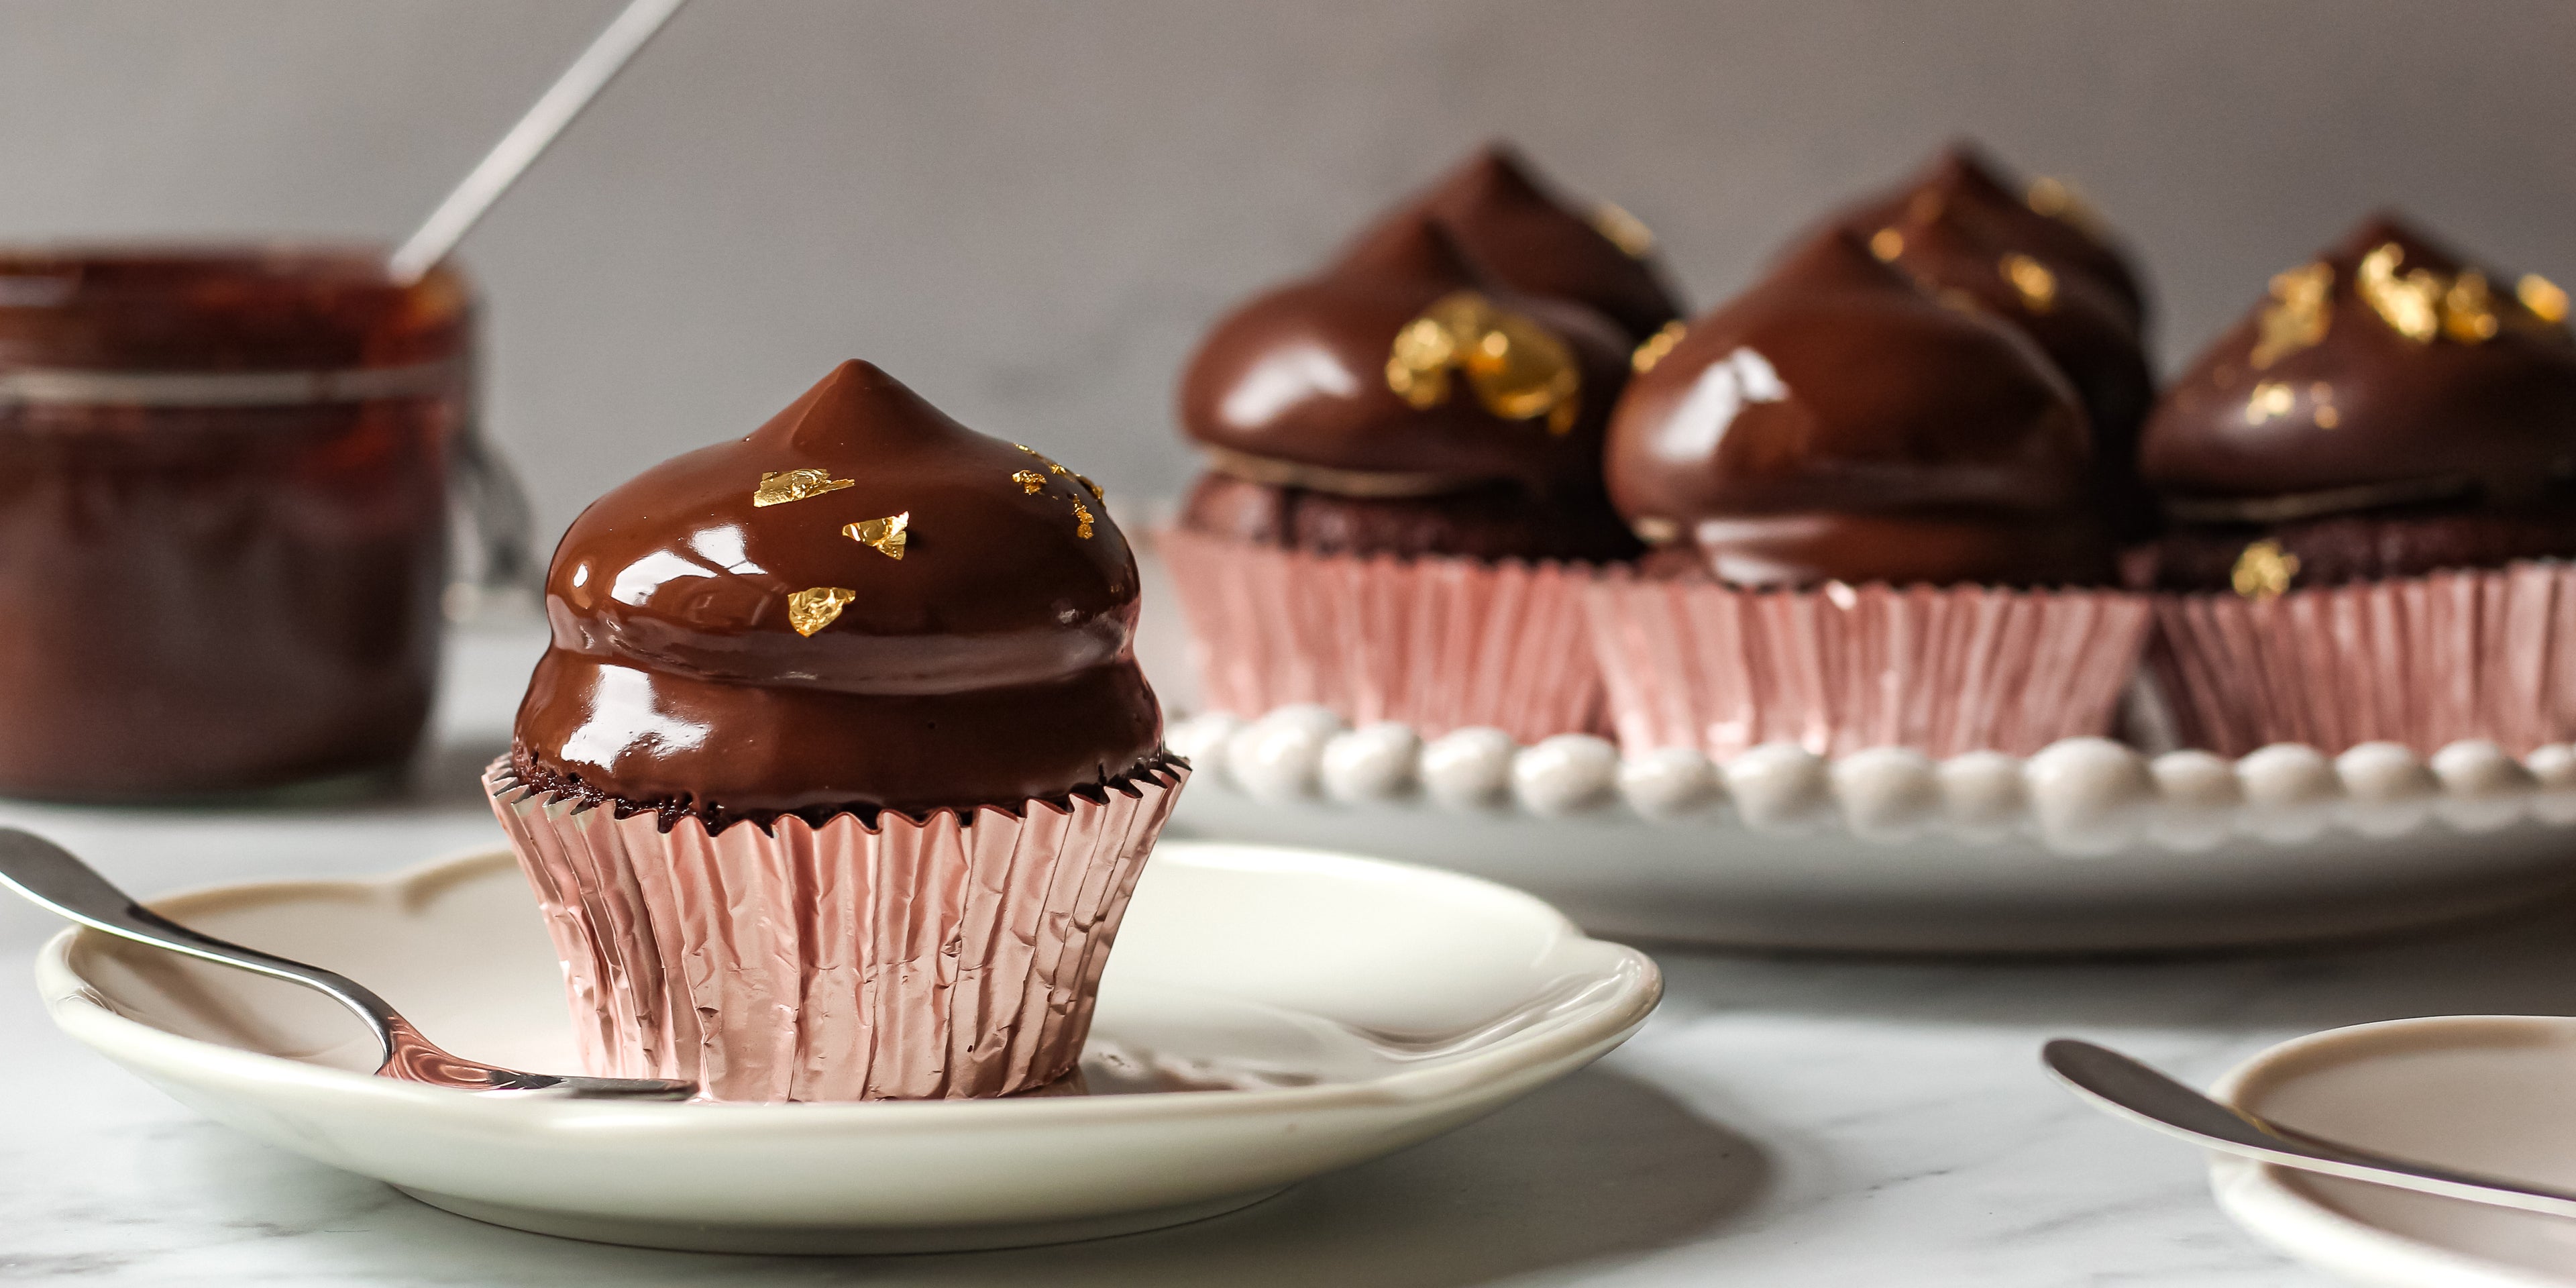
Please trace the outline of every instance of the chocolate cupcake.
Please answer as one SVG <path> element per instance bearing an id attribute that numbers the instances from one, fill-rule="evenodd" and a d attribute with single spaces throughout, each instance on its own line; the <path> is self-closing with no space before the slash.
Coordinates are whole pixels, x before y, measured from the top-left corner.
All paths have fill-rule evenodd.
<path id="1" fill-rule="evenodd" d="M 2275 741 L 2307 741 L 2333 752 L 2362 741 L 2397 740 L 2426 753 L 2462 737 L 2490 738 L 2517 752 L 2576 733 L 2576 677 L 2555 678 L 2569 639 L 2554 626 L 2565 590 L 2555 561 L 2576 553 L 2576 342 L 2565 329 L 2565 294 L 2544 279 L 2477 266 L 2397 219 L 2381 214 L 2313 261 L 2275 275 L 2263 300 L 2198 358 L 2159 403 L 2142 440 L 2141 470 L 2164 498 L 2172 530 L 2128 570 L 2135 583 L 2160 589 L 2158 671 L 2188 739 L 2234 753 Z"/>
<path id="2" fill-rule="evenodd" d="M 1570 299 L 1525 295 L 1495 281 L 1435 218 L 1417 210 L 1385 223 L 1317 276 L 1267 292 L 1220 321 L 1194 355 L 1180 388 L 1180 421 L 1213 468 L 1191 491 L 1163 544 L 1195 639 L 1205 701 L 1213 708 L 1253 717 L 1285 703 L 1321 702 L 1354 721 L 1404 720 L 1431 734 L 1466 725 L 1496 725 L 1526 740 L 1588 727 L 1598 707 L 1578 615 L 1569 608 L 1525 629 L 1516 620 L 1532 595 L 1565 597 L 1559 563 L 1628 558 L 1639 548 L 1602 493 L 1599 464 L 1605 421 L 1629 370 L 1629 341 L 1609 319 Z"/>
<path id="3" fill-rule="evenodd" d="M 1187 769 L 1162 750 L 1160 710 L 1131 653 L 1138 585 L 1133 557 L 1091 483 L 1035 451 L 970 432 L 868 363 L 846 362 L 753 435 L 669 460 L 600 498 L 577 519 L 556 553 L 545 588 L 552 637 L 518 714 L 512 753 L 485 780 L 540 899 L 565 966 L 586 1065 L 596 1074 L 700 1079 L 720 1101 L 996 1096 L 1041 1085 L 1071 1070 L 1088 1029 L 1093 991 L 1135 877 Z"/>
<path id="4" fill-rule="evenodd" d="M 2027 334 L 1983 308 L 1943 297 L 1874 255 L 1856 234 L 1832 228 L 1805 243 L 1744 295 L 1690 324 L 1686 338 L 1632 384 L 1613 420 L 1605 469 L 1617 507 L 1657 549 L 1635 576 L 1607 575 L 1591 600 L 1597 644 L 1621 741 L 1631 753 L 1683 744 L 1723 757 L 1765 741 L 1797 741 L 1822 754 L 1894 743 L 1943 754 L 1982 749 L 2022 752 L 2108 726 L 2143 630 L 2144 607 L 2101 586 L 2111 574 L 2110 544 L 2091 491 L 2087 420 L 2073 388 Z"/>
<path id="5" fill-rule="evenodd" d="M 1862 203 L 1830 221 L 1862 239 L 1876 257 L 1899 268 L 1937 295 L 1974 305 L 2024 330 L 2068 377 L 2085 405 L 2095 447 L 2095 487 L 2115 539 L 2127 542 L 2152 534 L 2155 508 L 2133 465 L 2139 428 L 2155 394 L 2143 340 L 2146 304 L 2137 273 L 2094 216 L 2062 183 L 2047 179 L 2009 186 L 1992 163 L 1964 144 L 1943 152 L 1920 176 L 1894 191 Z"/>

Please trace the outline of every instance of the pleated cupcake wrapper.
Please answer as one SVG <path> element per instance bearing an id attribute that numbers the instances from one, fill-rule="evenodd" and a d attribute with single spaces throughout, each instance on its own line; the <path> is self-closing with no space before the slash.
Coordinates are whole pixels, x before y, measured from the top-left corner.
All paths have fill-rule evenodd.
<path id="1" fill-rule="evenodd" d="M 1589 584 L 1586 607 L 1616 735 L 1627 755 L 1668 747 L 1694 747 L 1720 760 L 1760 744 L 1792 741 L 1824 756 L 1894 744 L 1942 757 L 1979 749 L 2026 755 L 2064 737 L 2108 733 L 2147 632 L 2151 613 L 2145 598 L 2120 592 L 1833 584 L 1813 590 L 1750 590 L 1696 578 L 1654 578 L 1610 568 Z"/>
<path id="2" fill-rule="evenodd" d="M 2426 756 L 2459 739 L 2488 739 L 2515 755 L 2576 736 L 2576 565 L 2525 561 L 2496 569 L 2461 570 L 2290 592 L 2264 601 L 2227 594 L 2159 595 L 2155 602 L 2157 632 L 2149 661 L 2185 742 L 2234 757 L 2277 742 L 2305 742 L 2331 754 L 2368 741 L 2397 741 Z"/>
<path id="3" fill-rule="evenodd" d="M 739 822 L 713 834 L 694 816 L 663 832 L 650 812 L 626 816 L 522 785 L 504 759 L 486 772 L 485 787 L 537 896 L 562 966 L 583 1069 L 598 1076 L 699 1079 L 709 1100 L 762 1102 L 997 1096 L 1044 1085 L 1073 1069 L 1088 1034 L 1098 982 L 1138 874 L 1188 772 L 1178 766 L 1135 776 L 1099 801 L 1027 802 L 1019 818 L 999 809 L 936 812 L 920 822 L 889 811 L 872 827 L 844 812 L 817 827 L 791 815 L 763 829 Z"/>
<path id="4" fill-rule="evenodd" d="M 1318 554 L 1166 528 L 1156 536 L 1186 616 L 1203 707 L 1253 718 L 1283 705 L 1313 703 L 1333 709 L 1354 725 L 1400 720 L 1430 738 L 1464 727 L 1492 726 L 1526 743 L 1559 733 L 1597 731 L 1603 696 L 1580 603 L 1589 568 L 1555 563 Z"/>

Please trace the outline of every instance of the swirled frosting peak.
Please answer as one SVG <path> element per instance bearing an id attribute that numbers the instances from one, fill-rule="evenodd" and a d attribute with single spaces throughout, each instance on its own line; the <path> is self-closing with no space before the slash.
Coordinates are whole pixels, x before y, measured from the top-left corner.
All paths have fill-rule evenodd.
<path id="1" fill-rule="evenodd" d="M 519 712 L 514 755 L 524 776 L 642 807 L 725 818 L 877 807 L 914 811 L 1053 798 L 1122 776 L 1159 754 L 1160 712 L 1131 655 L 1138 588 L 1135 559 L 1091 482 L 1036 450 L 967 430 L 873 365 L 847 361 L 753 434 L 666 461 L 600 498 L 575 521 L 555 555 L 545 589 L 552 639 Z"/>
<path id="2" fill-rule="evenodd" d="M 1584 210 L 1558 196 L 1513 147 L 1494 141 L 1476 150 L 1391 218 L 1423 212 L 1440 222 L 1495 280 L 1523 293 L 1574 300 L 1610 317 L 1635 343 L 1680 317 L 1681 309 L 1656 259 L 1654 238 L 1644 224 L 1615 205 L 1601 203 Z"/>
<path id="3" fill-rule="evenodd" d="M 2278 522 L 2344 511 L 2433 502 L 2512 505 L 2576 478 L 2576 343 L 2566 327 L 2566 292 L 2536 274 L 2516 276 L 2474 263 L 2397 218 L 2381 214 L 2365 220 L 2338 245 L 2276 274 L 2251 310 L 2209 346 L 2168 390 L 2146 425 L 2142 469 L 2184 519 Z"/>

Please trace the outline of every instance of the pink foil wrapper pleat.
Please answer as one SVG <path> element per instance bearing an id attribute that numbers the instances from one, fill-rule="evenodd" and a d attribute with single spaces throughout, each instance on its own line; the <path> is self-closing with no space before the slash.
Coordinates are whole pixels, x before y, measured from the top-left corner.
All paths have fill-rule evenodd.
<path id="1" fill-rule="evenodd" d="M 1284 705 L 1314 703 L 1333 709 L 1354 725 L 1399 720 L 1430 738 L 1465 727 L 1497 727 L 1522 742 L 1601 728 L 1602 691 L 1581 604 L 1589 567 L 1542 562 L 1317 554 L 1168 528 L 1156 535 L 1188 625 L 1203 707 L 1252 718 Z"/>
<path id="2" fill-rule="evenodd" d="M 935 812 L 923 821 L 886 811 L 873 828 L 845 812 L 817 827 L 791 815 L 764 829 L 741 821 L 712 834 L 693 816 L 663 832 L 654 813 L 628 815 L 523 786 L 504 759 L 486 771 L 485 786 L 540 904 L 563 969 L 582 1067 L 596 1076 L 697 1079 L 709 1100 L 757 1102 L 994 1097 L 1045 1085 L 1073 1069 L 1088 1034 L 1098 984 L 1135 881 L 1188 773 L 1179 765 L 1136 775 L 1098 800 L 1028 801 L 1018 816 L 997 808 Z"/>
<path id="3" fill-rule="evenodd" d="M 1812 590 L 1755 590 L 1697 578 L 1656 578 L 1621 568 L 1604 570 L 1587 588 L 1587 613 L 1608 696 L 1611 724 L 1626 754 L 1688 746 L 1721 760 L 1766 742 L 1792 742 L 1826 756 L 1881 746 L 1908 746 L 1938 757 L 1985 749 L 2026 756 L 2064 737 L 2108 733 L 2147 634 L 2151 611 L 2144 597 L 2113 591 L 1833 584 Z"/>
<path id="4" fill-rule="evenodd" d="M 2184 741 L 2232 757 L 2275 743 L 2302 742 L 2332 754 L 2367 741 L 2395 741 L 2427 755 L 2459 739 L 2489 739 L 2514 755 L 2576 736 L 2576 565 L 2527 561 L 2496 569 L 2469 569 L 2290 592 L 2264 601 L 2220 593 L 2157 595 L 2155 637 L 2148 659 Z"/>

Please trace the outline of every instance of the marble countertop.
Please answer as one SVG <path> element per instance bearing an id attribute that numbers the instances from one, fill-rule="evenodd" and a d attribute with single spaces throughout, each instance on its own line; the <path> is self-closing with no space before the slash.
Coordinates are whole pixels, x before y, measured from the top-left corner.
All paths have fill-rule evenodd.
<path id="1" fill-rule="evenodd" d="M 1661 1012 L 1635 1040 L 1593 1068 L 1452 1136 L 1305 1185 L 1246 1212 L 1159 1234 L 1023 1251 L 867 1260 L 717 1257 L 582 1244 L 480 1225 L 211 1125 L 53 1030 L 38 1006 L 27 963 L 56 924 L 13 899 L 0 905 L 0 1251 L 0 1281 L 102 1284 L 620 1285 L 866 1283 L 924 1285 L 1648 1285 L 2288 1285 L 2321 1283 L 2234 1229 L 2213 1206 L 2196 1152 L 2088 1110 L 2046 1080 L 2035 1059 L 2042 1038 L 2067 1033 L 2109 1041 L 2201 1083 L 2268 1044 L 2307 1031 L 2377 1019 L 2441 1013 L 2576 1013 L 2576 907 L 2552 907 L 2446 934 L 2328 951 L 2226 959 L 2033 965 L 1794 960 L 1658 951 L 1670 988 Z M 473 777 L 500 748 L 537 636 L 488 630 L 459 638 L 436 747 L 402 796 L 344 808 L 285 811 L 116 811 L 0 804 L 0 821 L 39 829 L 82 852 L 131 889 L 149 893 L 250 878 L 376 872 L 499 841 Z"/>

